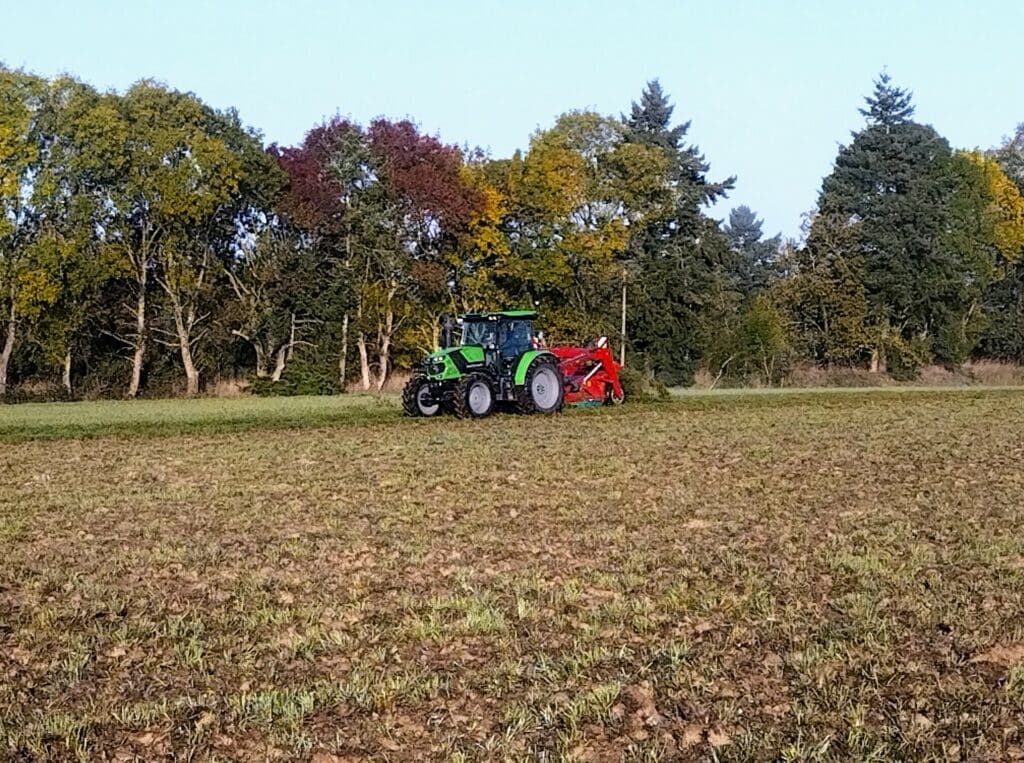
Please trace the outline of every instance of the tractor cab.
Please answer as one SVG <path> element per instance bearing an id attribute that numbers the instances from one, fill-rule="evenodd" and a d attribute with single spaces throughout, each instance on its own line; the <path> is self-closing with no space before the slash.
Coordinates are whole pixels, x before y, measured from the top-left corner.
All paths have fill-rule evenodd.
<path id="1" fill-rule="evenodd" d="M 533 321 L 537 314 L 531 311 L 507 311 L 496 313 L 484 313 L 468 314 L 462 318 L 461 346 L 478 346 L 483 349 L 489 366 L 511 363 L 524 352 L 534 348 Z"/>

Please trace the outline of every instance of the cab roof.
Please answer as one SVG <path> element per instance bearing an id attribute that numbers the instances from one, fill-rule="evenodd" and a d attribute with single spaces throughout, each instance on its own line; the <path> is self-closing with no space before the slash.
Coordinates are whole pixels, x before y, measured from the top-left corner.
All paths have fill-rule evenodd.
<path id="1" fill-rule="evenodd" d="M 462 317 L 463 321 L 476 321 L 510 319 L 521 319 L 525 320 L 538 318 L 536 311 L 530 310 L 506 310 L 504 311 L 491 312 L 471 313 L 467 314 Z"/>

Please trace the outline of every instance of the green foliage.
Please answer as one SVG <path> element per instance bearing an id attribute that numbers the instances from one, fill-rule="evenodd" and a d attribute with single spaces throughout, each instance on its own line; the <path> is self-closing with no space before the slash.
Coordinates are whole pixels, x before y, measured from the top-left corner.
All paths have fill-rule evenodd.
<path id="1" fill-rule="evenodd" d="M 674 123 L 674 105 L 655 79 L 621 117 L 571 110 L 532 136 L 527 150 L 504 159 L 446 144 L 407 121 L 376 120 L 365 126 L 338 117 L 312 128 L 299 146 L 264 148 L 261 134 L 243 124 L 234 110 L 216 111 L 195 96 L 146 80 L 121 93 L 101 93 L 67 76 L 49 80 L 0 67 L 0 392 L 7 378 L 43 389 L 63 378 L 64 395 L 117 394 L 115 371 L 131 360 L 130 394 L 196 393 L 207 378 L 253 376 L 259 394 L 338 391 L 354 378 L 379 389 L 394 366 L 409 366 L 437 344 L 441 315 L 519 305 L 535 305 L 550 342 L 565 343 L 619 336 L 622 289 L 628 305 L 625 342 L 632 367 L 648 369 L 661 383 L 688 384 L 699 367 L 777 385 L 794 359 L 872 369 L 907 378 L 932 361 L 953 367 L 976 355 L 1024 360 L 1024 196 L 1024 127 L 990 153 L 955 151 L 933 128 L 914 122 L 911 96 L 883 73 L 862 110 L 867 124 L 840 150 L 801 245 L 764 237 L 762 221 L 746 206 L 735 207 L 723 225 L 707 213 L 733 187 L 734 178 L 715 181 L 699 148 L 687 142 L 690 122 Z"/>
<path id="2" fill-rule="evenodd" d="M 620 383 L 623 389 L 626 403 L 649 402 L 669 399 L 670 395 L 667 386 L 650 372 L 630 366 L 620 368 L 619 375 Z"/>
<path id="3" fill-rule="evenodd" d="M 712 348 L 709 359 L 712 372 L 731 379 L 745 379 L 755 378 L 764 386 L 777 386 L 786 376 L 793 356 L 789 329 L 784 314 L 764 295 L 754 298 L 741 315 L 736 325 L 724 331 Z"/>
<path id="4" fill-rule="evenodd" d="M 268 378 L 253 377 L 250 381 L 250 390 L 255 394 L 262 397 L 283 397 L 309 395 L 333 395 L 340 391 L 337 377 L 326 371 L 323 367 L 306 363 L 293 363 L 286 370 L 279 381 L 274 381 Z"/>
<path id="5" fill-rule="evenodd" d="M 864 113 L 869 126 L 854 135 L 853 143 L 840 149 L 833 173 L 824 180 L 819 201 L 821 223 L 834 230 L 856 224 L 856 236 L 831 237 L 836 259 L 850 263 L 843 270 L 859 273 L 866 301 L 865 334 L 873 343 L 873 355 L 899 359 L 900 374 L 932 357 L 953 366 L 966 360 L 982 333 L 981 304 L 988 287 L 1000 278 L 1002 265 L 1016 258 L 1022 232 L 1020 210 L 1007 192 L 1011 186 L 995 165 L 974 154 L 954 154 L 945 140 L 933 128 L 915 123 L 909 94 L 891 84 L 887 75 L 882 75 Z"/>
<path id="6" fill-rule="evenodd" d="M 684 143 L 690 122 L 671 126 L 673 108 L 657 81 L 651 81 L 625 121 L 627 141 L 635 145 L 655 148 L 663 153 L 665 171 L 661 180 L 666 196 L 654 213 L 631 224 L 629 246 L 630 275 L 628 281 L 631 307 L 628 331 L 633 352 L 667 384 L 688 384 L 722 323 L 735 313 L 742 301 L 742 256 L 731 250 L 724 232 L 704 213 L 705 206 L 722 197 L 733 185 L 734 177 L 718 183 L 707 179 L 709 167 L 697 147 Z"/>
<path id="7" fill-rule="evenodd" d="M 785 256 L 783 266 L 789 274 L 788 278 L 775 284 L 771 292 L 791 324 L 798 354 L 823 364 L 840 363 L 855 363 L 864 359 L 870 344 L 867 316 L 868 302 L 864 284 L 862 259 L 856 254 L 861 226 L 857 223 L 850 223 L 839 216 L 819 214 L 813 218 L 805 246 L 790 249 Z"/>
<path id="8" fill-rule="evenodd" d="M 1024 362 L 1024 263 L 1020 260 L 1009 267 L 1006 276 L 992 287 L 986 295 L 984 306 L 986 321 L 977 351 L 980 356 L 1015 362 Z"/>
<path id="9" fill-rule="evenodd" d="M 638 358 L 653 369 L 660 379 L 670 385 L 689 384 L 721 326 L 736 313 L 742 298 L 732 265 L 733 255 L 721 233 L 708 222 L 701 225 L 705 235 L 698 234 L 693 241 L 676 236 L 665 246 L 647 245 L 637 258 L 629 282 L 629 327 L 632 348 Z"/>
<path id="10" fill-rule="evenodd" d="M 911 381 L 916 379 L 921 368 L 933 359 L 932 345 L 926 337 L 918 336 L 907 339 L 896 333 L 888 332 L 877 344 L 885 361 L 885 369 L 890 376 L 897 381 Z M 950 338 L 950 346 L 953 346 L 954 339 Z"/>
<path id="11" fill-rule="evenodd" d="M 916 110 L 912 104 L 912 96 L 910 92 L 892 84 L 891 78 L 887 72 L 883 72 L 876 81 L 873 94 L 865 99 L 867 107 L 859 110 L 862 115 L 866 118 L 869 125 L 887 128 L 908 123 Z"/>
<path id="12" fill-rule="evenodd" d="M 741 256 L 740 286 L 744 292 L 750 294 L 762 292 L 782 276 L 779 260 L 782 245 L 781 234 L 765 240 L 762 229 L 763 223 L 749 207 L 742 205 L 730 211 L 728 222 L 722 227 L 729 241 L 730 248 Z"/>

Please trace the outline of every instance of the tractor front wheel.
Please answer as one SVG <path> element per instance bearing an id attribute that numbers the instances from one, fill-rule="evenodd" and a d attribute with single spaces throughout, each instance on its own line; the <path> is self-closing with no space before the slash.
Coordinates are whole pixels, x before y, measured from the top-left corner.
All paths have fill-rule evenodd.
<path id="1" fill-rule="evenodd" d="M 411 377 L 403 389 L 402 398 L 403 413 L 407 416 L 416 417 L 420 416 L 429 417 L 439 414 L 441 408 L 440 403 L 434 400 L 431 396 L 427 377 L 420 373 Z"/>
<path id="2" fill-rule="evenodd" d="M 517 410 L 522 413 L 554 413 L 561 409 L 564 397 L 564 384 L 562 374 L 555 360 L 547 356 L 542 356 L 535 359 L 527 371 L 524 384 L 517 392 Z"/>
<path id="3" fill-rule="evenodd" d="M 460 418 L 481 418 L 489 415 L 494 408 L 495 398 L 493 386 L 488 378 L 482 374 L 474 373 L 465 376 L 459 380 L 456 386 L 453 404 L 453 409 L 456 416 Z"/>

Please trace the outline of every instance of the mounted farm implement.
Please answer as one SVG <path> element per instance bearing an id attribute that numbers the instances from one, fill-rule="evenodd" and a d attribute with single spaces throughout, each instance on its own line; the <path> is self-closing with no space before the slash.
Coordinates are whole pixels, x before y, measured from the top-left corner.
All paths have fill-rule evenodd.
<path id="1" fill-rule="evenodd" d="M 446 411 L 460 417 L 484 417 L 499 406 L 525 413 L 554 413 L 567 405 L 601 405 L 621 402 L 624 397 L 618 374 L 620 366 L 612 356 L 607 340 L 603 337 L 585 347 L 545 347 L 542 336 L 533 330 L 534 311 L 513 310 L 500 312 L 467 314 L 460 320 L 461 336 L 458 342 L 453 341 L 453 328 L 448 325 L 442 335 L 442 347 L 428 356 L 403 389 L 403 411 L 410 416 L 434 416 Z"/>

